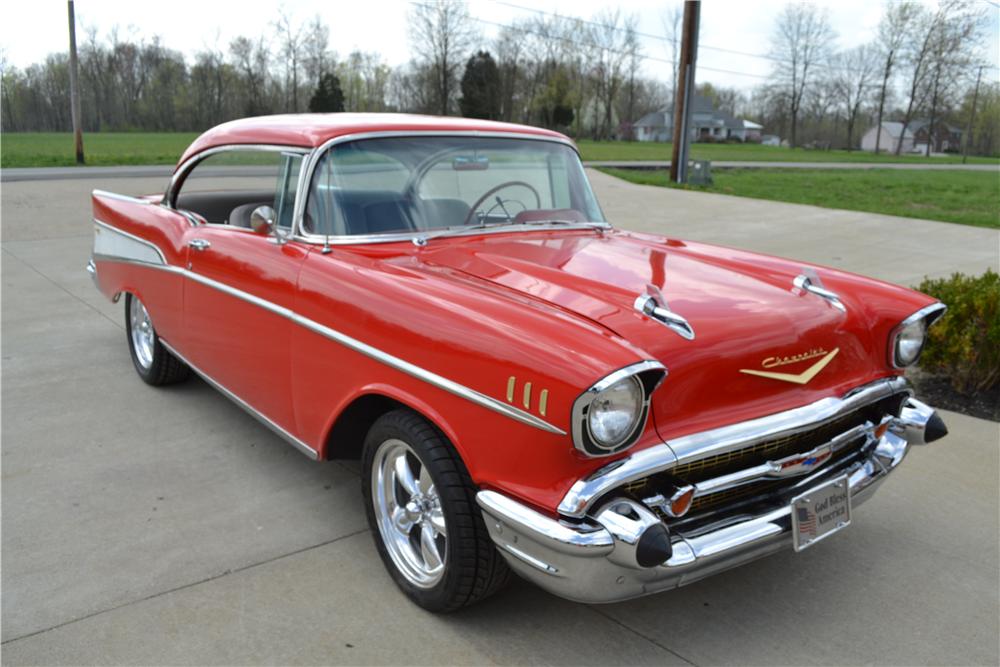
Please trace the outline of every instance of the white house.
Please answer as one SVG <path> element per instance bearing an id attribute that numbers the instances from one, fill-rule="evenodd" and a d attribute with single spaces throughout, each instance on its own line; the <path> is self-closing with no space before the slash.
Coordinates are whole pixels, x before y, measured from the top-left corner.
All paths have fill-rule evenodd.
<path id="1" fill-rule="evenodd" d="M 693 141 L 723 141 L 727 139 L 750 140 L 759 140 L 762 126 L 748 120 L 735 118 L 726 111 L 715 109 L 710 99 L 696 93 L 692 98 L 690 134 Z M 670 107 L 656 112 L 649 113 L 634 124 L 635 138 L 640 141 L 671 141 L 673 133 L 673 112 Z"/>
<path id="2" fill-rule="evenodd" d="M 914 136 L 909 127 L 903 134 L 903 123 L 887 121 L 881 124 L 881 128 L 872 127 L 864 134 L 861 140 L 861 149 L 865 151 L 875 151 L 877 134 L 881 131 L 881 138 L 879 142 L 879 150 L 891 153 L 897 152 L 897 145 L 901 140 L 902 144 L 899 152 L 904 153 L 911 152 L 914 148 Z"/>

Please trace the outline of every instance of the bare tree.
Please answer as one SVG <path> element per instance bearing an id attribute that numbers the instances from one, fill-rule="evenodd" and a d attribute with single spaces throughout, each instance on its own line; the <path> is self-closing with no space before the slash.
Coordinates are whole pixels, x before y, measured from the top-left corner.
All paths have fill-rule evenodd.
<path id="1" fill-rule="evenodd" d="M 928 73 L 926 81 L 927 90 L 924 96 L 928 104 L 928 119 L 926 153 L 929 157 L 936 137 L 936 127 L 942 107 L 946 102 L 958 96 L 957 86 L 974 62 L 973 48 L 979 41 L 979 27 L 983 17 L 980 10 L 964 0 L 956 0 L 942 4 L 931 34 Z"/>
<path id="2" fill-rule="evenodd" d="M 832 60 L 832 87 L 842 106 L 847 127 L 847 146 L 848 152 L 854 148 L 854 131 L 861 107 L 869 99 L 874 88 L 878 65 L 874 45 L 863 44 L 839 54 Z"/>
<path id="3" fill-rule="evenodd" d="M 603 112 L 600 126 L 595 125 L 595 138 L 601 139 L 610 137 L 612 128 L 614 103 L 623 84 L 630 54 L 638 50 L 636 30 L 637 18 L 634 14 L 623 17 L 619 9 L 612 11 L 608 9 L 598 13 L 590 24 L 590 40 L 597 51 L 594 73 L 596 84 L 596 94 L 594 98 L 595 113 L 599 104 Z"/>
<path id="4" fill-rule="evenodd" d="M 889 89 L 889 84 L 902 53 L 910 31 L 923 9 L 917 4 L 912 2 L 887 2 L 884 13 L 879 23 L 877 37 L 877 47 L 880 51 L 882 65 L 881 69 L 882 81 L 879 91 L 876 124 L 877 129 L 875 150 L 876 154 L 880 151 L 881 130 L 886 100 Z"/>
<path id="5" fill-rule="evenodd" d="M 469 50 L 474 46 L 476 34 L 473 28 L 467 5 L 460 0 L 430 0 L 426 3 L 415 3 L 409 14 L 409 23 L 411 46 L 423 62 L 430 67 L 434 80 L 437 111 L 442 115 L 447 115 L 453 106 L 453 99 L 458 85 L 459 71 Z"/>
<path id="6" fill-rule="evenodd" d="M 799 115 L 804 97 L 812 82 L 816 70 L 824 64 L 829 55 L 830 47 L 835 35 L 830 25 L 826 10 L 815 5 L 803 4 L 787 4 L 779 16 L 772 40 L 771 55 L 776 61 L 775 76 L 783 90 L 790 114 L 791 126 L 790 144 L 796 148 Z"/>
<path id="7" fill-rule="evenodd" d="M 681 37 L 681 28 L 683 16 L 683 3 L 676 4 L 670 9 L 664 12 L 661 17 L 661 21 L 670 46 L 671 70 L 669 87 L 669 99 L 676 99 Z"/>
<path id="8" fill-rule="evenodd" d="M 283 7 L 279 12 L 279 17 L 274 26 L 281 40 L 280 52 L 285 64 L 285 82 L 286 104 L 294 114 L 298 112 L 298 98 L 299 90 L 298 77 L 304 39 L 302 25 L 293 25 L 293 20 L 290 14 Z"/>
<path id="9" fill-rule="evenodd" d="M 306 25 L 303 40 L 303 68 L 309 85 L 314 88 L 318 85 L 322 75 L 332 69 L 335 58 L 329 49 L 329 28 L 322 20 L 318 14 Z"/>

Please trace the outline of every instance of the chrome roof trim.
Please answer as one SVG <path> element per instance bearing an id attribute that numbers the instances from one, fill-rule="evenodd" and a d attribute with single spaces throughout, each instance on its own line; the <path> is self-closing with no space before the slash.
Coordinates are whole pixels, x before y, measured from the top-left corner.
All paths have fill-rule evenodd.
<path id="1" fill-rule="evenodd" d="M 312 151 L 302 168 L 293 221 L 292 239 L 316 245 L 354 245 L 372 243 L 383 243 L 401 241 L 410 241 L 419 236 L 426 234 L 428 230 L 420 230 L 412 232 L 354 236 L 346 235 L 334 236 L 306 233 L 303 228 L 305 208 L 305 199 L 315 171 L 321 157 L 331 148 L 339 144 L 370 139 L 416 137 L 466 137 L 512 139 L 542 141 L 569 146 L 579 157 L 579 150 L 572 141 L 564 137 L 548 136 L 517 132 L 487 131 L 407 130 L 365 132 L 342 135 L 328 140 Z M 541 225 L 531 225 L 532 230 L 545 230 Z M 485 229 L 475 229 L 469 233 L 486 233 Z M 557 229 L 571 229 L 567 226 L 559 225 Z"/>
<path id="2" fill-rule="evenodd" d="M 828 397 L 804 406 L 755 419 L 681 437 L 634 453 L 600 468 L 589 476 L 575 482 L 558 506 L 559 513 L 568 517 L 581 518 L 601 496 L 619 486 L 672 468 L 679 464 L 727 452 L 779 436 L 789 435 L 812 429 L 845 413 L 894 394 L 910 390 L 909 382 L 904 377 L 898 376 L 879 380 L 855 389 L 842 397 Z"/>

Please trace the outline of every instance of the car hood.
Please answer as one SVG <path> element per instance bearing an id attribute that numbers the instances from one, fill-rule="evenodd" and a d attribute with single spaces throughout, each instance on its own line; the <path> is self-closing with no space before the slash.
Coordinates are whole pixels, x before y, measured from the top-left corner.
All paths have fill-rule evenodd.
<path id="1" fill-rule="evenodd" d="M 669 376 L 654 396 L 653 412 L 660 435 L 667 438 L 786 409 L 836 394 L 886 373 L 884 342 L 872 341 L 871 326 L 863 306 L 845 298 L 846 313 L 822 298 L 793 286 L 793 280 L 807 265 L 718 247 L 618 231 L 604 232 L 569 232 L 505 234 L 453 240 L 421 250 L 419 262 L 429 270 L 455 272 L 532 298 L 600 324 L 612 338 L 618 336 L 668 367 Z M 650 284 L 658 288 L 672 310 L 686 319 L 696 335 L 691 341 L 635 310 L 635 300 Z M 573 355 L 571 339 L 565 349 L 554 354 Z M 784 378 L 760 376 L 757 372 L 785 374 Z M 821 369 L 805 381 L 811 369 L 822 361 Z M 811 267 L 823 279 L 825 270 Z"/>

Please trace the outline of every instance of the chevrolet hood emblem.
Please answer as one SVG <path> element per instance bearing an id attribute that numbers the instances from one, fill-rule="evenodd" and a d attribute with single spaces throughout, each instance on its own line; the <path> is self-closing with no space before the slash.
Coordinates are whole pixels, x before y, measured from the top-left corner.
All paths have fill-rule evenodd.
<path id="1" fill-rule="evenodd" d="M 762 371 L 747 369 L 740 369 L 741 373 L 803 385 L 807 383 L 811 380 L 829 364 L 839 352 L 839 348 L 836 348 L 823 356 L 815 363 L 800 374 L 796 374 L 767 371 Z"/>

